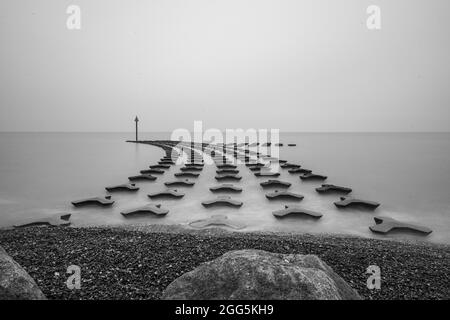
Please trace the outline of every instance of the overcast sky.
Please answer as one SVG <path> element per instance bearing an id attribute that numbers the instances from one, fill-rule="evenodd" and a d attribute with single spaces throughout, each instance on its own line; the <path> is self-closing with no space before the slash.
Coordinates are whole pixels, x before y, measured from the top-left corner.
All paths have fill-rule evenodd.
<path id="1" fill-rule="evenodd" d="M 142 131 L 170 131 L 176 128 L 192 129 L 194 120 L 203 120 L 205 128 L 278 128 L 284 131 L 450 131 L 450 0 L 370 0 L 121 0 L 38 0 L 1 0 L 0 8 L 0 131 L 132 131 L 134 115 L 140 116 Z M 372 4 L 380 5 L 382 30 L 376 31 L 366 29 L 366 8 Z M 66 26 L 66 9 L 71 3 L 81 7 L 81 30 L 68 30 Z"/>

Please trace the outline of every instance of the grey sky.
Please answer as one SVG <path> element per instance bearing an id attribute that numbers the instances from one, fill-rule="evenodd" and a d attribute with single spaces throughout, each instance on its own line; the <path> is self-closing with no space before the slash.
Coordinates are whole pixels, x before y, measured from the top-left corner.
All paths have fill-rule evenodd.
<path id="1" fill-rule="evenodd" d="M 285 131 L 450 131 L 450 27 L 450 1 L 446 0 L 370 0 L 130 0 L 126 1 L 108 0 L 1 0 L 0 8 L 0 131 L 132 131 L 134 115 L 141 117 L 142 131 L 168 131 L 182 127 L 191 129 L 195 120 L 204 120 L 204 128 L 278 128 Z M 82 30 L 69 32 L 66 27 L 66 7 L 71 4 L 80 5 L 82 12 Z M 380 5 L 382 15 L 382 30 L 369 32 L 366 27 L 366 7 L 372 4 Z"/>

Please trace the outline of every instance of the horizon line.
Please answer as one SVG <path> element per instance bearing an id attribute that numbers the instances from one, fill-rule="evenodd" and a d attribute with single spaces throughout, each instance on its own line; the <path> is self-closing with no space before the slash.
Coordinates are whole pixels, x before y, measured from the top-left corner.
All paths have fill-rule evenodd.
<path id="1" fill-rule="evenodd" d="M 398 134 L 405 133 L 450 133 L 450 131 L 284 131 L 280 130 L 280 133 L 340 133 L 400 133 Z M 61 133 L 65 134 L 74 133 L 84 133 L 88 134 L 97 133 L 115 133 L 134 134 L 136 131 L 0 131 L 0 135 L 2 133 Z M 169 133 L 173 131 L 140 131 L 141 134 L 162 133 Z M 221 132 L 225 132 L 226 128 L 225 130 L 220 130 Z M 195 131 L 188 131 L 193 133 Z"/>

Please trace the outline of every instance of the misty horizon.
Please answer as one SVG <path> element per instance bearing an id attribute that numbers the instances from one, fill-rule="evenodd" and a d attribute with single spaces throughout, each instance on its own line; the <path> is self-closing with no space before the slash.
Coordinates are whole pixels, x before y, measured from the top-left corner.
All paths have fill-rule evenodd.
<path id="1" fill-rule="evenodd" d="M 0 41 L 2 49 L 0 55 L 0 130 L 18 132 L 133 132 L 132 118 L 139 115 L 141 130 L 152 132 L 168 132 L 177 128 L 192 128 L 193 120 L 203 120 L 205 128 L 276 128 L 284 132 L 448 132 L 450 128 L 450 93 L 447 87 L 450 80 L 450 45 L 446 16 L 450 9 L 449 1 L 437 0 L 431 5 L 425 0 L 375 1 L 381 7 L 381 30 L 367 30 L 367 6 L 372 3 L 355 0 L 335 1 L 252 0 L 242 1 L 162 1 L 123 3 L 115 1 L 76 1 L 81 11 L 81 30 L 69 30 L 66 26 L 68 2 L 41 2 L 23 0 L 0 2 Z"/>

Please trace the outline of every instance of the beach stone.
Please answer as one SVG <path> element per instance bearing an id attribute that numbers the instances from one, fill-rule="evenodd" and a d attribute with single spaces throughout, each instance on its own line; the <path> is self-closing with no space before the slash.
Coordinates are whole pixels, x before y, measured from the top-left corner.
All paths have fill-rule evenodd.
<path id="1" fill-rule="evenodd" d="M 169 300 L 178 299 L 207 300 L 211 299 L 220 300 L 255 300 L 259 299 L 292 300 L 348 300 L 361 299 L 358 293 L 353 289 L 323 261 L 315 255 L 287 254 L 272 253 L 260 250 L 238 250 L 228 252 L 215 260 L 202 264 L 192 271 L 184 274 L 172 282 L 162 294 L 162 298 Z"/>
<path id="2" fill-rule="evenodd" d="M 35 282 L 31 277 L 13 258 L 8 255 L 4 249 L 0 245 L 0 300 L 45 300 L 46 298 Z"/>

